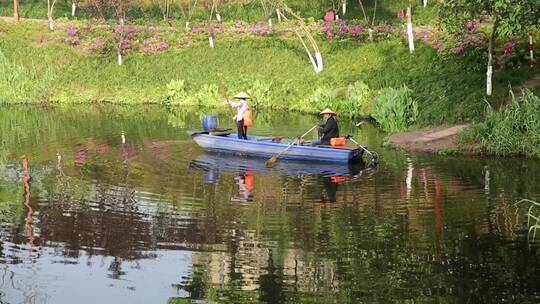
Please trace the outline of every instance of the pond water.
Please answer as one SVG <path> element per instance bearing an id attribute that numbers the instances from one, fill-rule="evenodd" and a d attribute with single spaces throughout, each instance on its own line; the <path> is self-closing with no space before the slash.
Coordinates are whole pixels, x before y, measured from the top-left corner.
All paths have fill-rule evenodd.
<path id="1" fill-rule="evenodd" d="M 515 204 L 520 198 L 540 199 L 540 162 L 530 160 L 439 156 L 408 153 L 383 147 L 384 135 L 368 123 L 356 127 L 355 121 L 340 117 L 342 133 L 351 134 L 380 154 L 380 165 L 373 167 L 278 162 L 275 168 L 266 170 L 263 159 L 204 153 L 184 131 L 200 128 L 201 113 L 155 107 L 74 106 L 62 108 L 0 107 L 0 303 L 187 303 L 194 302 L 251 303 L 536 303 L 540 301 L 540 244 L 528 232 L 527 204 Z M 285 113 L 257 114 L 255 127 L 248 131 L 258 134 L 292 136 L 303 133 L 318 119 L 314 116 Z M 233 127 L 232 113 L 220 113 L 221 127 Z"/>

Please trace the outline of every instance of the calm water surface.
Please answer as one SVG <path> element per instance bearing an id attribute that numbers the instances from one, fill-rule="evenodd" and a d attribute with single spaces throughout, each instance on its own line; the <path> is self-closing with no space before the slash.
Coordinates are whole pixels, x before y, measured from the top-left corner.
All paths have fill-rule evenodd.
<path id="1" fill-rule="evenodd" d="M 349 166 L 279 162 L 274 169 L 265 169 L 265 160 L 203 153 L 184 131 L 199 128 L 201 114 L 155 107 L 72 107 L 61 108 L 0 107 L 0 303 L 191 303 L 295 303 L 540 303 L 540 245 L 528 234 L 527 205 L 515 205 L 520 198 L 540 199 L 540 162 L 517 159 L 450 157 L 416 154 L 383 148 L 384 135 L 366 123 L 359 129 L 342 117 L 342 132 L 351 134 L 381 154 L 379 167 Z M 264 135 L 296 136 L 309 128 L 318 117 L 274 112 L 266 116 L 258 115 L 252 132 Z M 221 126 L 234 126 L 229 112 L 220 114 Z"/>

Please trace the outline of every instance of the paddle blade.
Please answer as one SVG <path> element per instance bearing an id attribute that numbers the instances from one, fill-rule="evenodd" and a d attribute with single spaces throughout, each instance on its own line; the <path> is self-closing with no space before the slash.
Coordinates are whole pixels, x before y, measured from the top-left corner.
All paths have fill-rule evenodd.
<path id="1" fill-rule="evenodd" d="M 266 167 L 270 167 L 269 168 L 274 166 L 278 159 L 276 156 L 274 156 L 270 158 L 266 163 Z"/>

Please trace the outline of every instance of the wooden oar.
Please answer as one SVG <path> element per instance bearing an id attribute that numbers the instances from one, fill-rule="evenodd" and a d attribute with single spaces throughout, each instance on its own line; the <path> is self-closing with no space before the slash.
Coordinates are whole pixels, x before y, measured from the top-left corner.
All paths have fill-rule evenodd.
<path id="1" fill-rule="evenodd" d="M 292 147 L 295 143 L 295 141 L 294 141 L 283 150 L 276 155 L 270 158 L 266 163 L 266 167 L 273 167 L 277 161 L 280 155 L 282 154 Z M 316 125 L 315 125 L 311 128 L 298 139 L 302 139 L 304 137 L 314 129 L 318 126 Z"/>
<path id="2" fill-rule="evenodd" d="M 379 158 L 378 154 L 374 151 L 372 152 L 368 150 L 363 146 L 360 144 L 349 135 L 347 135 L 346 138 L 349 139 L 363 150 L 369 154 L 371 158 L 374 163 L 377 163 Z"/>

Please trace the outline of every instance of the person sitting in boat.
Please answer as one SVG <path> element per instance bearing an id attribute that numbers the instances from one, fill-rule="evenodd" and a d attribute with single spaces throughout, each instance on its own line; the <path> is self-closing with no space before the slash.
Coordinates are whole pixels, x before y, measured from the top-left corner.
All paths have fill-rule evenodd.
<path id="1" fill-rule="evenodd" d="M 331 138 L 339 137 L 339 129 L 338 124 L 336 118 L 335 120 L 336 113 L 327 108 L 318 114 L 322 116 L 325 120 L 325 124 L 317 126 L 318 130 L 321 135 L 320 140 L 316 140 L 312 142 L 312 146 L 325 145 L 330 145 Z"/>
<path id="2" fill-rule="evenodd" d="M 236 121 L 238 133 L 238 139 L 247 139 L 247 127 L 244 122 L 244 113 L 249 109 L 249 105 L 247 101 L 250 97 L 247 93 L 243 92 L 239 92 L 241 93 L 236 94 L 233 98 L 239 99 L 239 102 L 234 102 L 227 99 L 227 103 L 231 106 L 237 108 L 237 114 L 233 117 Z"/>

